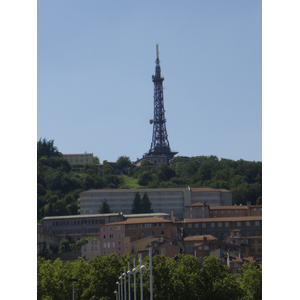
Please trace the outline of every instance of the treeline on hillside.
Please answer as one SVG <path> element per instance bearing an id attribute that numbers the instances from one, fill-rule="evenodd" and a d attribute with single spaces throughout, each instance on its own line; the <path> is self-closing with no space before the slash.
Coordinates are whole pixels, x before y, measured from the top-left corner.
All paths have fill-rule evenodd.
<path id="1" fill-rule="evenodd" d="M 114 167 L 104 160 L 100 168 L 97 156 L 94 164 L 86 164 L 83 168 L 73 169 L 68 161 L 64 159 L 52 140 L 40 139 L 37 143 L 37 220 L 39 221 L 46 216 L 77 214 L 77 205 L 79 193 L 91 189 L 105 189 L 132 188 L 131 182 L 136 187 L 158 188 L 179 187 L 209 187 L 219 189 L 229 189 L 233 195 L 233 204 L 245 204 L 249 201 L 253 204 L 261 204 L 262 198 L 262 163 L 241 160 L 235 161 L 227 159 L 219 159 L 215 156 L 203 156 L 191 157 L 188 161 L 181 157 L 176 157 L 171 165 L 154 166 L 150 161 L 142 161 L 141 166 L 133 166 L 128 156 L 119 157 Z"/>
<path id="2" fill-rule="evenodd" d="M 205 257 L 201 269 L 199 265 L 199 259 L 190 255 L 179 255 L 177 262 L 172 258 L 168 258 L 163 255 L 155 255 L 152 260 L 153 280 L 153 299 L 160 300 L 168 299 L 179 300 L 209 299 L 213 300 L 262 299 L 262 271 L 256 267 L 253 263 L 245 264 L 237 275 L 233 275 L 226 265 L 220 264 L 220 260 L 213 256 Z M 80 258 L 73 262 L 63 263 L 59 258 L 53 262 L 39 257 L 37 264 L 37 299 L 48 299 L 63 300 L 72 298 L 72 283 L 69 279 L 77 279 L 74 284 L 75 298 L 84 300 L 97 299 L 116 299 L 114 292 L 117 288 L 117 282 L 120 274 L 124 272 L 124 267 L 128 268 L 128 261 L 133 269 L 133 255 L 123 255 L 119 260 L 116 254 L 99 256 L 90 261 L 86 261 Z M 145 300 L 150 299 L 150 271 L 143 271 L 143 295 Z M 137 291 L 137 299 L 140 299 L 140 277 L 138 273 L 136 277 Z M 145 257 L 142 264 L 149 268 L 149 257 Z M 132 275 L 131 282 L 131 296 L 134 292 L 134 281 Z M 128 292 L 128 279 L 127 284 L 127 294 Z"/>

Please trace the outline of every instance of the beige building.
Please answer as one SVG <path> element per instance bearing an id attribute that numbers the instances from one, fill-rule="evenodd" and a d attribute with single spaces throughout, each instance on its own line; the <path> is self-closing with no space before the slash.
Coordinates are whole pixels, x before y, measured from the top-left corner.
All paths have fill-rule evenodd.
<path id="1" fill-rule="evenodd" d="M 93 157 L 93 153 L 84 153 L 82 154 L 63 154 L 63 158 L 65 158 L 72 166 L 83 166 L 86 164 L 93 164 L 94 160 Z"/>
<path id="2" fill-rule="evenodd" d="M 100 255 L 100 248 L 99 235 L 97 236 L 93 236 L 93 237 L 90 241 L 89 239 L 87 244 L 82 246 L 81 248 L 81 252 L 82 256 L 83 257 L 87 260 L 90 260 Z"/>
<path id="3" fill-rule="evenodd" d="M 172 211 L 174 217 L 179 220 L 184 220 L 185 206 L 198 202 L 205 203 L 211 206 L 217 206 L 232 205 L 232 194 L 230 191 L 221 189 L 201 188 L 151 188 L 129 189 L 98 189 L 90 190 L 80 193 L 80 198 L 78 199 L 79 213 L 82 214 L 94 214 L 98 212 L 105 198 L 112 212 L 121 212 L 126 215 L 131 213 L 132 204 L 136 193 L 138 192 L 142 198 L 145 192 L 147 194 L 151 203 L 151 207 L 155 213 L 164 213 L 171 214 Z"/>

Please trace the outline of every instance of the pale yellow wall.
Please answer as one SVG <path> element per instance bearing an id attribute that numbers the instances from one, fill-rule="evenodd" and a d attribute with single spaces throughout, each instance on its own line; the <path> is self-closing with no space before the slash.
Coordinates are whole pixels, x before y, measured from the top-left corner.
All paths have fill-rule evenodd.
<path id="1" fill-rule="evenodd" d="M 82 250 L 81 252 L 83 257 L 85 254 L 86 259 L 89 260 L 93 259 L 94 258 L 99 255 L 100 255 L 100 245 L 99 238 L 94 238 L 96 239 L 90 240 L 87 242 L 89 243 L 83 246 L 82 245 Z"/>

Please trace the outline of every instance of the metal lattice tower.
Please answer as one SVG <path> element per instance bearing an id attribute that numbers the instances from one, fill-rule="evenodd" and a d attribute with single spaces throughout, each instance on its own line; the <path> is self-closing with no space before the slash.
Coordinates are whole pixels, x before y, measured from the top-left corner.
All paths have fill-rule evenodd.
<path id="1" fill-rule="evenodd" d="M 158 45 L 156 45 L 156 60 L 155 75 L 152 76 L 152 80 L 154 84 L 154 118 L 150 120 L 150 124 L 153 124 L 153 131 L 151 147 L 149 151 L 148 155 L 160 155 L 164 154 L 169 158 L 167 159 L 172 159 L 177 152 L 171 152 L 171 151 L 166 128 L 166 122 L 164 105 L 163 90 L 163 82 L 164 78 L 161 76 L 161 72 L 159 56 Z"/>

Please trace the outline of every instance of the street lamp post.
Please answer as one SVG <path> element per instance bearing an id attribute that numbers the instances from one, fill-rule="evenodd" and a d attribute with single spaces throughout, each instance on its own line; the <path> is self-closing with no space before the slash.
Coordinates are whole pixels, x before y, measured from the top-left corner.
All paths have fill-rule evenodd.
<path id="1" fill-rule="evenodd" d="M 124 271 L 123 275 L 124 279 L 124 295 L 125 297 L 124 296 L 125 300 L 127 300 L 126 284 L 126 267 L 124 267 Z"/>
<path id="2" fill-rule="evenodd" d="M 118 292 L 116 291 L 113 292 L 116 294 L 116 300 L 118 300 Z"/>
<path id="3" fill-rule="evenodd" d="M 118 286 L 118 300 L 122 300 L 120 298 L 120 282 L 116 282 L 116 283 Z"/>
<path id="4" fill-rule="evenodd" d="M 127 270 L 128 278 L 128 292 L 129 300 L 131 300 L 131 292 L 130 277 L 131 273 L 130 268 L 130 262 L 128 262 L 128 272 Z"/>
<path id="5" fill-rule="evenodd" d="M 72 299 L 74 300 L 75 298 L 74 286 L 74 282 L 77 282 L 79 280 L 75 279 L 69 279 L 69 281 L 73 282 L 73 291 L 72 296 L 73 294 L 72 298 L 73 297 Z"/>
<path id="6" fill-rule="evenodd" d="M 136 300 L 136 276 L 137 270 L 135 264 L 135 256 L 133 259 L 134 270 L 133 268 L 132 272 L 134 275 L 134 300 Z"/>
<path id="7" fill-rule="evenodd" d="M 123 300 L 123 286 L 122 282 L 123 284 L 122 276 L 122 272 L 120 277 L 119 277 L 121 284 L 120 288 L 121 290 L 121 300 Z"/>

